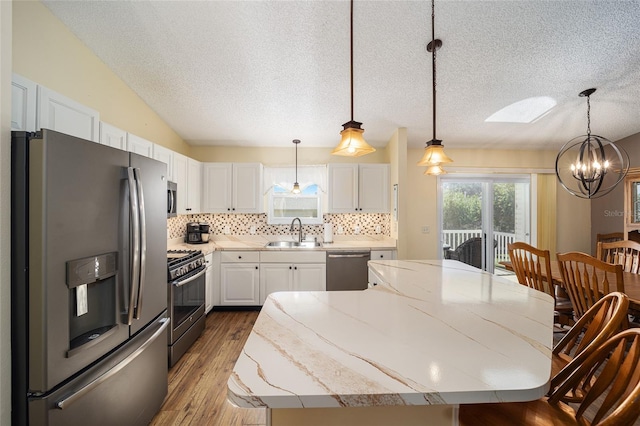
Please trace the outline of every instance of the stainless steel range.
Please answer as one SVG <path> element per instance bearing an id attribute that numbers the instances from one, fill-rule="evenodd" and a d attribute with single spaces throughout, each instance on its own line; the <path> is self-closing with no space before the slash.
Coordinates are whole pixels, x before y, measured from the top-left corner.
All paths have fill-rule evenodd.
<path id="1" fill-rule="evenodd" d="M 205 278 L 206 266 L 204 256 L 200 250 L 171 250 L 167 252 L 168 264 L 168 280 L 169 284 L 168 301 L 171 325 L 168 342 L 169 348 L 169 366 L 173 366 L 200 335 L 205 327 Z"/>

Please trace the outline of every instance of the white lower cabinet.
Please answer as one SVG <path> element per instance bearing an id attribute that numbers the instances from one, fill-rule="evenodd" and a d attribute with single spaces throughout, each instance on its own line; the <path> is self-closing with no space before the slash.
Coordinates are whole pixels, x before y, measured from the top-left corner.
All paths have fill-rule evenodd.
<path id="1" fill-rule="evenodd" d="M 371 250 L 370 260 L 392 260 L 396 259 L 396 250 Z"/>
<path id="2" fill-rule="evenodd" d="M 269 294 L 279 291 L 326 291 L 326 256 L 324 251 L 310 251 L 306 252 L 294 251 L 262 251 L 261 255 L 260 294 L 260 303 L 263 304 Z"/>
<path id="3" fill-rule="evenodd" d="M 226 251 L 221 253 L 220 274 L 221 279 L 220 304 L 224 306 L 255 306 L 260 305 L 260 275 L 259 252 L 244 252 Z"/>
<path id="4" fill-rule="evenodd" d="M 214 294 L 215 270 L 213 260 L 213 253 L 208 253 L 210 254 L 205 255 L 205 262 L 207 267 L 205 277 L 205 313 L 207 313 L 213 308 L 214 304 Z"/>

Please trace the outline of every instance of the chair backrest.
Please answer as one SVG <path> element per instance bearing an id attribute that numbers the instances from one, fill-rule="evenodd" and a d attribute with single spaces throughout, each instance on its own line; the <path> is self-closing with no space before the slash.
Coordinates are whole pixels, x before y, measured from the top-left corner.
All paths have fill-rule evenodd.
<path id="1" fill-rule="evenodd" d="M 478 268 L 482 268 L 482 253 L 483 239 L 480 237 L 472 237 L 461 243 L 454 251 L 452 258 Z M 494 250 L 497 246 L 497 241 L 494 239 Z"/>
<path id="2" fill-rule="evenodd" d="M 587 254 L 578 252 L 557 253 L 558 264 L 562 275 L 563 286 L 568 294 L 574 309 L 575 316 L 579 318 L 604 295 L 613 291 L 624 292 L 623 271 L 622 266 L 605 262 Z"/>
<path id="3" fill-rule="evenodd" d="M 508 244 L 508 251 L 511 263 L 519 283 L 546 293 L 555 298 L 554 287 L 551 282 L 547 281 L 546 275 L 550 273 L 550 252 L 547 250 L 542 250 L 523 242 L 515 242 Z"/>
<path id="4" fill-rule="evenodd" d="M 584 397 L 575 414 L 576 420 L 582 424 L 587 424 L 585 414 L 589 408 L 593 406 L 590 411 L 595 412 L 589 424 L 604 426 L 616 426 L 633 425 L 640 415 L 640 354 L 640 328 L 631 328 L 618 333 L 611 337 L 591 353 L 569 377 L 559 386 L 550 392 L 548 400 L 549 404 L 557 404 L 568 393 L 583 393 Z"/>
<path id="5" fill-rule="evenodd" d="M 550 389 L 554 389 L 567 379 L 572 372 L 599 346 L 612 336 L 622 330 L 628 328 L 628 318 L 629 298 L 624 293 L 613 292 L 604 296 L 598 301 L 574 324 L 553 349 L 553 355 L 565 354 L 572 357 L 571 361 L 551 379 Z M 570 400 L 574 403 L 576 399 L 574 395 Z"/>
<path id="6" fill-rule="evenodd" d="M 640 267 L 640 243 L 629 240 L 620 240 L 622 241 L 606 242 L 598 242 L 597 247 L 597 253 L 596 257 L 601 260 L 610 263 L 618 264 L 622 265 L 624 271 L 634 273 L 639 273 Z"/>
<path id="7" fill-rule="evenodd" d="M 597 243 L 602 242 L 611 242 L 624 240 L 624 233 L 622 232 L 615 232 L 611 233 L 601 233 L 603 234 L 598 233 L 596 237 L 596 241 Z"/>

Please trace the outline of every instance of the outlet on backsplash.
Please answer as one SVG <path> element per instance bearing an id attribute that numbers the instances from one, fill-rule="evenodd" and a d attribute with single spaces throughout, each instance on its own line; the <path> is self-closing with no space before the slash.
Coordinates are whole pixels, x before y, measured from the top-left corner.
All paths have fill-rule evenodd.
<path id="1" fill-rule="evenodd" d="M 167 219 L 168 239 L 182 238 L 186 232 L 186 224 L 190 222 L 201 222 L 210 224 L 210 232 L 211 236 L 220 235 L 232 235 L 236 236 L 249 235 L 280 235 L 285 236 L 290 235 L 290 225 L 273 225 L 267 224 L 267 214 L 196 214 L 192 215 L 181 215 Z M 322 223 L 332 223 L 336 235 L 391 235 L 391 214 L 324 214 Z M 324 224 L 303 225 L 303 234 L 307 234 L 322 237 Z"/>

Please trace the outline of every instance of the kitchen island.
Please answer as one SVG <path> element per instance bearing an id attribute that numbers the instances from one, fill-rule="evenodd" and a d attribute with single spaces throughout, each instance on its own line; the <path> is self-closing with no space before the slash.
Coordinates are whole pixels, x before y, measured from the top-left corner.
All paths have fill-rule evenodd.
<path id="1" fill-rule="evenodd" d="M 370 269 L 380 283 L 373 289 L 349 292 L 282 292 L 269 295 L 228 381 L 228 400 L 241 407 L 266 407 L 271 425 L 382 425 L 457 424 L 457 405 L 467 403 L 535 400 L 546 393 L 550 376 L 553 321 L 553 299 L 545 294 L 455 261 L 391 261 L 370 261 Z"/>

